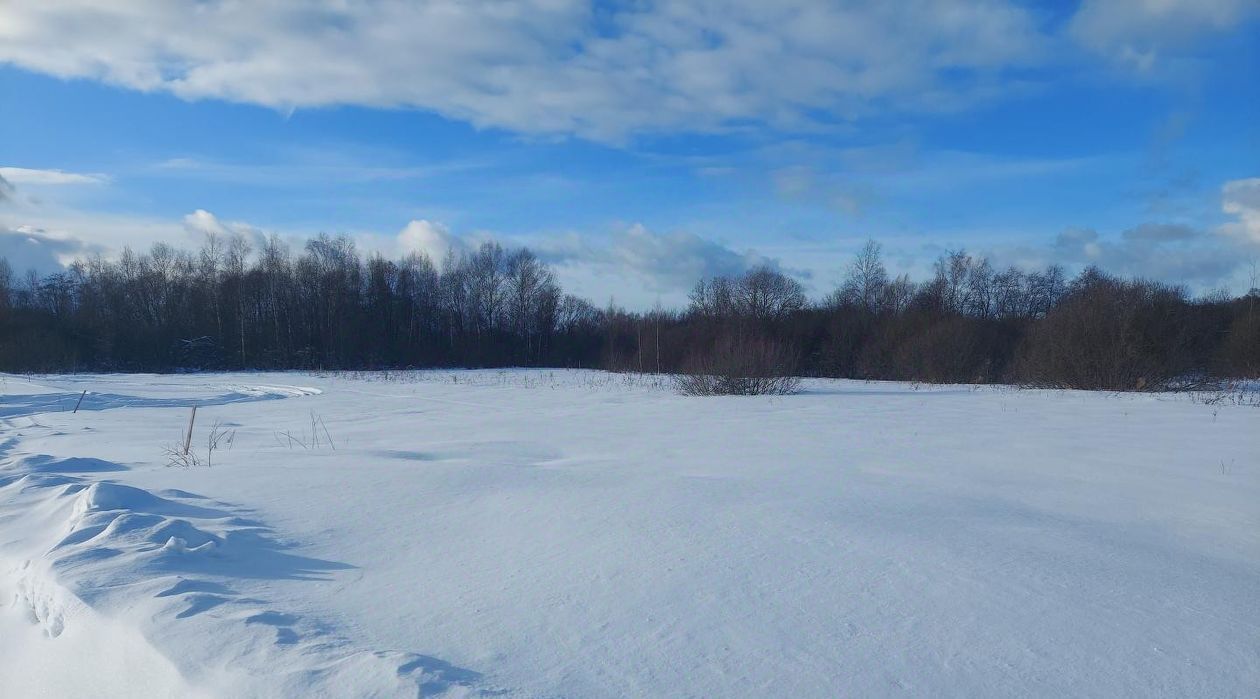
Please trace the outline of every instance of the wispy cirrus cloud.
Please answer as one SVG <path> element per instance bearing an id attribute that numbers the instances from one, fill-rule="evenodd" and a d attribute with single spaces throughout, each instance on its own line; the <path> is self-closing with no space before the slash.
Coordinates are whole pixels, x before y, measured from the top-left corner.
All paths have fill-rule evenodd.
<path id="1" fill-rule="evenodd" d="M 1070 34 L 1086 46 L 1141 71 L 1149 71 L 1170 52 L 1181 50 L 1210 35 L 1229 30 L 1260 16 L 1260 4 L 1250 0 L 1085 0 L 1069 24 Z"/>
<path id="2" fill-rule="evenodd" d="M 488 161 L 465 159 L 419 164 L 394 164 L 390 162 L 372 162 L 363 156 L 297 153 L 289 153 L 285 159 L 268 162 L 237 162 L 191 157 L 168 158 L 148 166 L 147 170 L 165 177 L 177 177 L 198 180 L 277 187 L 294 187 L 320 183 L 365 183 L 428 179 L 471 170 L 488 168 L 492 165 Z"/>
<path id="3" fill-rule="evenodd" d="M 69 172 L 57 169 L 36 169 L 17 167 L 0 167 L 0 178 L 8 182 L 11 189 L 15 185 L 55 186 L 60 185 L 91 185 L 108 183 L 111 178 L 107 175 L 96 173 L 81 173 Z"/>

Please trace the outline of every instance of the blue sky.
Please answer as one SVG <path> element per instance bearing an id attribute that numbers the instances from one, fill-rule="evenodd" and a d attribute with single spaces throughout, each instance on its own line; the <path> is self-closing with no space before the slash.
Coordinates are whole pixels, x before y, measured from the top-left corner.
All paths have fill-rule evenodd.
<path id="1" fill-rule="evenodd" d="M 295 244 L 318 232 L 349 234 L 367 251 L 440 253 L 488 239 L 531 246 L 555 264 L 567 288 L 601 303 L 611 297 L 631 307 L 681 303 L 694 279 L 769 261 L 798 276 L 816 296 L 831 291 L 866 238 L 883 242 L 892 270 L 922 277 L 942 250 L 962 247 L 1005 265 L 1085 264 L 1187 284 L 1194 290 L 1246 290 L 1260 250 L 1260 4 L 1252 0 L 1089 0 L 1079 3 L 925 1 L 886 3 L 727 0 L 618 4 L 557 0 L 481 2 L 278 2 L 14 0 L 0 8 L 0 250 L 15 267 L 48 271 L 80 254 L 167 242 L 194 247 L 208 234 L 281 235 Z"/>

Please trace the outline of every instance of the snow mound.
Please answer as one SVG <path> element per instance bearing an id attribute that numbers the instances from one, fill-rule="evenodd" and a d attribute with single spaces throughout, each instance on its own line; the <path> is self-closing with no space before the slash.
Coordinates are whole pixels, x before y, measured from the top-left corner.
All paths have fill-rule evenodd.
<path id="1" fill-rule="evenodd" d="M 192 406 L 211 406 L 318 395 L 323 392 L 319 388 L 278 384 L 200 384 L 187 379 L 170 383 L 155 381 L 142 386 L 112 384 L 108 382 L 82 383 L 84 376 L 63 377 L 58 383 L 67 384 L 62 388 L 6 380 L 0 388 L 0 425 L 15 429 L 43 427 L 34 416 L 49 413 L 91 412 L 128 408 L 186 408 Z"/>
<path id="2" fill-rule="evenodd" d="M 298 397 L 323 394 L 322 390 L 318 388 L 286 385 L 256 385 L 250 386 L 239 385 L 231 387 L 233 392 L 242 396 L 257 397 L 261 398 L 268 397 L 281 398 Z"/>
<path id="3" fill-rule="evenodd" d="M 279 610 L 266 600 L 237 590 L 251 579 L 325 580 L 353 566 L 300 555 L 294 545 L 278 541 L 263 523 L 243 516 L 231 506 L 177 490 L 159 494 L 119 483 L 91 480 L 77 473 L 113 470 L 108 468 L 76 469 L 84 461 L 35 455 L 3 459 L 0 504 L 29 523 L 23 556 L 15 560 L 10 546 L 0 560 L 0 591 L 6 592 L 11 608 L 55 642 L 85 619 L 80 635 L 101 636 L 110 619 L 121 621 L 155 650 L 133 650 L 132 656 L 161 652 L 196 687 L 217 696 L 402 697 L 476 695 L 479 675 L 430 657 L 400 651 L 357 648 L 330 621 Z M 48 473 L 54 465 L 67 465 L 70 474 Z"/>

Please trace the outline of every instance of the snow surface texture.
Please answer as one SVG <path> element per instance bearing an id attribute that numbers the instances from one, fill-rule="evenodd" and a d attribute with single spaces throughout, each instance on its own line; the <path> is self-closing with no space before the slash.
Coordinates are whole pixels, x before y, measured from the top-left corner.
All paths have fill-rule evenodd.
<path id="1" fill-rule="evenodd" d="M 813 380 L 792 397 L 687 398 L 672 394 L 662 381 L 589 372 L 485 371 L 336 375 L 277 374 L 0 377 L 0 696 L 289 697 L 519 696 L 523 697 L 1164 696 L 1256 697 L 1260 692 L 1260 409 L 1198 403 L 1189 398 Z M 193 404 L 199 406 L 192 448 L 202 453 L 215 420 L 237 431 L 231 449 L 216 450 L 210 467 L 167 468 L 163 448 L 179 444 Z"/>

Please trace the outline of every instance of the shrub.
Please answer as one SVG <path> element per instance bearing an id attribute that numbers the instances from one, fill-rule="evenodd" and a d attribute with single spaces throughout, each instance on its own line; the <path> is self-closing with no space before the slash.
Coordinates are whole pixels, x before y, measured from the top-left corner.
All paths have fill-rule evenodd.
<path id="1" fill-rule="evenodd" d="M 1065 300 L 1048 314 L 1027 338 L 1018 371 L 1024 383 L 1050 387 L 1103 390 L 1157 390 L 1195 372 L 1194 345 L 1196 333 L 1188 318 L 1191 308 L 1182 289 L 1140 280 L 1124 281 L 1095 272 L 1083 274 Z"/>
<path id="2" fill-rule="evenodd" d="M 1260 314 L 1250 308 L 1238 314 L 1229 327 L 1220 351 L 1221 374 L 1228 376 L 1254 378 L 1260 378 Z"/>
<path id="3" fill-rule="evenodd" d="M 725 333 L 715 342 L 710 350 L 695 355 L 686 363 L 684 371 L 675 378 L 677 390 L 684 395 L 706 396 L 717 395 L 784 395 L 798 392 L 800 381 L 794 374 L 796 363 L 795 351 L 783 343 L 771 338 L 758 336 L 742 337 Z"/>

